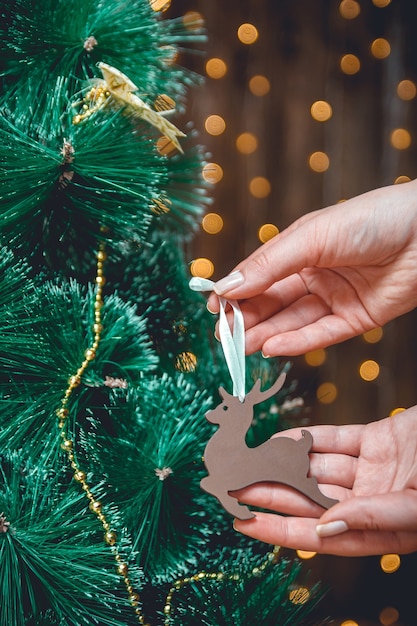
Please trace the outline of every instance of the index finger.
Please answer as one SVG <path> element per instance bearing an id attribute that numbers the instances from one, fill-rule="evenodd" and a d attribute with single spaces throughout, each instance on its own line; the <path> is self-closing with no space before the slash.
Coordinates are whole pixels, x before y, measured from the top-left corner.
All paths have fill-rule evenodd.
<path id="1" fill-rule="evenodd" d="M 313 442 L 311 452 L 343 454 L 354 456 L 359 456 L 361 445 L 362 436 L 366 425 L 360 424 L 338 426 L 334 425 L 318 425 L 301 428 L 295 428 L 278 432 L 272 437 L 290 437 L 294 439 L 298 439 L 302 438 L 302 431 L 306 430 L 310 432 L 313 438 Z"/>

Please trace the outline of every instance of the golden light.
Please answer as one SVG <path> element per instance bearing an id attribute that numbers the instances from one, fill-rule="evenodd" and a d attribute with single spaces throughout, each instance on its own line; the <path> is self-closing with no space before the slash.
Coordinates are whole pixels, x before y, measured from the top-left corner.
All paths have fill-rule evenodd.
<path id="1" fill-rule="evenodd" d="M 379 613 L 379 620 L 382 626 L 392 626 L 398 621 L 399 617 L 399 612 L 393 607 L 386 607 Z"/>
<path id="2" fill-rule="evenodd" d="M 259 176 L 251 179 L 249 186 L 249 190 L 252 196 L 260 199 L 268 197 L 271 191 L 271 187 L 270 183 L 268 179 L 264 177 Z"/>
<path id="3" fill-rule="evenodd" d="M 156 12 L 163 12 L 167 10 L 170 6 L 171 4 L 171 0 L 150 0 L 150 5 L 152 9 Z"/>
<path id="4" fill-rule="evenodd" d="M 192 276 L 204 278 L 209 278 L 213 275 L 214 271 L 214 265 L 211 260 L 207 258 L 201 257 L 193 260 L 190 266 L 190 271 Z"/>
<path id="5" fill-rule="evenodd" d="M 250 154 L 256 151 L 258 146 L 258 142 L 257 138 L 255 134 L 248 132 L 246 132 L 239 135 L 236 140 L 236 147 L 239 152 L 243 154 Z"/>
<path id="6" fill-rule="evenodd" d="M 171 139 L 166 136 L 161 136 L 158 140 L 156 144 L 157 149 L 160 154 L 167 157 L 171 156 L 177 152 L 177 148 Z"/>
<path id="7" fill-rule="evenodd" d="M 294 604 L 304 604 L 308 601 L 310 597 L 310 593 L 308 589 L 304 587 L 299 587 L 301 588 L 294 589 L 290 591 L 289 596 L 289 600 Z"/>
<path id="8" fill-rule="evenodd" d="M 379 364 L 373 360 L 366 360 L 360 365 L 359 370 L 359 374 L 361 378 L 365 381 L 373 381 L 379 376 L 380 370 Z"/>
<path id="9" fill-rule="evenodd" d="M 258 236 L 259 240 L 263 243 L 265 243 L 274 237 L 279 233 L 279 229 L 273 224 L 268 223 L 261 226 L 258 231 Z"/>
<path id="10" fill-rule="evenodd" d="M 244 23 L 239 26 L 237 33 L 238 39 L 243 43 L 249 45 L 254 43 L 258 38 L 258 31 L 256 27 L 252 24 L 248 23 Z"/>
<path id="11" fill-rule="evenodd" d="M 204 19 L 201 13 L 197 11 L 189 11 L 184 14 L 182 19 L 183 23 L 187 30 L 198 30 L 204 26 Z"/>
<path id="12" fill-rule="evenodd" d="M 310 110 L 311 116 L 317 121 L 323 122 L 329 120 L 332 115 L 332 107 L 328 102 L 320 100 L 313 103 Z"/>
<path id="13" fill-rule="evenodd" d="M 211 115 L 206 118 L 205 123 L 205 129 L 210 135 L 215 136 L 221 135 L 224 131 L 226 127 L 226 122 L 221 116 L 217 115 Z"/>
<path id="14" fill-rule="evenodd" d="M 298 557 L 304 560 L 307 560 L 313 558 L 315 555 L 316 557 L 317 552 L 313 552 L 300 550 L 296 550 L 296 553 Z"/>
<path id="15" fill-rule="evenodd" d="M 316 396 L 320 403 L 325 404 L 330 404 L 334 402 L 337 396 L 337 388 L 335 384 L 329 382 L 325 382 L 320 384 L 316 392 Z"/>
<path id="16" fill-rule="evenodd" d="M 382 38 L 377 38 L 372 42 L 371 47 L 371 53 L 375 58 L 382 59 L 386 58 L 390 55 L 391 47 L 389 43 L 386 39 Z"/>
<path id="17" fill-rule="evenodd" d="M 222 230 L 223 226 L 223 218 L 218 214 L 213 212 L 205 215 L 202 221 L 202 226 L 203 230 L 209 234 L 217 234 Z"/>
<path id="18" fill-rule="evenodd" d="M 380 8 L 384 8 L 390 4 L 391 2 L 391 0 L 372 0 L 373 4 L 377 7 Z"/>
<path id="19" fill-rule="evenodd" d="M 382 339 L 383 335 L 383 329 L 380 327 L 373 329 L 364 333 L 363 333 L 362 337 L 365 342 L 372 344 L 374 344 L 378 342 Z"/>
<path id="20" fill-rule="evenodd" d="M 407 149 L 411 144 L 411 136 L 408 130 L 401 128 L 399 128 L 392 131 L 390 138 L 390 142 L 392 146 L 396 149 L 401 150 Z"/>
<path id="21" fill-rule="evenodd" d="M 227 71 L 227 64 L 222 59 L 218 58 L 210 58 L 206 63 L 205 70 L 207 75 L 211 78 L 216 79 L 220 79 L 224 77 Z"/>
<path id="22" fill-rule="evenodd" d="M 407 176 L 403 175 L 400 175 L 402 176 L 398 176 L 394 181 L 394 184 L 400 184 L 404 183 L 412 181 L 411 180 L 411 178 Z"/>
<path id="23" fill-rule="evenodd" d="M 270 81 L 265 76 L 261 75 L 255 75 L 250 79 L 249 84 L 249 88 L 252 94 L 256 96 L 265 96 L 270 90 Z"/>
<path id="24" fill-rule="evenodd" d="M 353 75 L 357 73 L 360 69 L 360 62 L 357 56 L 352 54 L 346 54 L 341 58 L 340 63 L 340 67 L 342 72 L 348 75 Z"/>
<path id="25" fill-rule="evenodd" d="M 312 170 L 316 172 L 321 173 L 325 172 L 329 168 L 330 162 L 328 155 L 325 152 L 318 151 L 311 154 L 309 158 L 309 166 Z"/>
<path id="26" fill-rule="evenodd" d="M 355 0 L 341 0 L 339 7 L 339 11 L 342 17 L 346 19 L 353 19 L 357 17 L 360 13 L 361 9 L 359 3 Z"/>
<path id="27" fill-rule="evenodd" d="M 412 99 L 416 97 L 417 91 L 416 85 L 413 81 L 409 80 L 403 80 L 398 83 L 397 88 L 397 93 L 400 98 L 407 101 Z"/>
<path id="28" fill-rule="evenodd" d="M 223 170 L 221 166 L 216 163 L 208 163 L 203 167 L 202 174 L 203 178 L 208 182 L 214 184 L 218 183 L 223 177 Z"/>
<path id="29" fill-rule="evenodd" d="M 392 417 L 393 417 L 398 414 L 406 410 L 405 408 L 401 407 L 397 407 L 390 412 L 389 416 Z"/>
<path id="30" fill-rule="evenodd" d="M 401 562 L 400 556 L 397 554 L 387 554 L 382 556 L 380 560 L 380 564 L 381 568 L 384 573 L 393 573 L 399 569 Z"/>
<path id="31" fill-rule="evenodd" d="M 359 626 L 359 625 L 356 621 L 348 619 L 348 620 L 343 621 L 340 625 L 341 626 Z"/>
<path id="32" fill-rule="evenodd" d="M 175 366 L 177 370 L 184 373 L 191 372 L 195 371 L 197 364 L 197 358 L 193 353 L 189 352 L 181 352 L 176 358 Z"/>
<path id="33" fill-rule="evenodd" d="M 307 364 L 311 366 L 315 366 L 316 367 L 322 365 L 325 361 L 327 357 L 326 351 L 323 349 L 317 349 L 312 351 L 308 352 L 304 355 L 304 359 Z"/>

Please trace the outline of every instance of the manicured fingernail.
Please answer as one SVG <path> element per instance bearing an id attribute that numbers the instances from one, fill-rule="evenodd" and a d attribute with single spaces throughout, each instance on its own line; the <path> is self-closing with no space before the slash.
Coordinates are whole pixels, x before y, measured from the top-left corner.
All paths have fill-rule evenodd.
<path id="1" fill-rule="evenodd" d="M 337 520 L 328 523 L 320 524 L 316 525 L 316 530 L 317 534 L 321 537 L 329 537 L 338 535 L 343 533 L 347 531 L 348 527 L 345 521 L 341 520 Z"/>
<path id="2" fill-rule="evenodd" d="M 217 332 L 217 329 L 214 333 L 214 336 L 217 341 L 220 342 L 220 337 Z"/>
<path id="3" fill-rule="evenodd" d="M 206 307 L 209 313 L 210 312 L 212 314 L 216 314 L 216 312 L 212 310 L 209 306 L 209 304 L 206 304 Z"/>
<path id="4" fill-rule="evenodd" d="M 263 352 L 262 353 L 262 357 L 266 359 L 270 358 L 270 355 L 266 354 Z"/>
<path id="5" fill-rule="evenodd" d="M 221 295 L 226 292 L 240 285 L 244 282 L 244 277 L 240 271 L 235 271 L 230 274 L 222 279 L 215 283 L 214 287 L 214 291 L 219 295 Z"/>
<path id="6" fill-rule="evenodd" d="M 235 531 L 240 533 L 241 532 L 236 526 L 236 520 L 234 520 L 233 523 L 233 528 Z"/>

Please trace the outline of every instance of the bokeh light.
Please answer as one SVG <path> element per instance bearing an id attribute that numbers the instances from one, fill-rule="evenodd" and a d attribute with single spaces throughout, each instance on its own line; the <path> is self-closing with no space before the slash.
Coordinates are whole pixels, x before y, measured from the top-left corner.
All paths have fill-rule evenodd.
<path id="1" fill-rule="evenodd" d="M 297 556 L 301 559 L 306 560 L 313 558 L 315 555 L 316 557 L 317 552 L 306 551 L 302 550 L 296 550 L 296 552 Z"/>
<path id="2" fill-rule="evenodd" d="M 206 118 L 205 123 L 205 129 L 210 135 L 215 136 L 221 135 L 225 130 L 226 126 L 226 122 L 221 116 L 217 115 L 211 115 Z"/>
<path id="3" fill-rule="evenodd" d="M 393 417 L 398 414 L 406 410 L 405 408 L 401 407 L 397 407 L 392 410 L 389 415 L 391 417 Z"/>
<path id="4" fill-rule="evenodd" d="M 335 384 L 330 382 L 325 382 L 320 384 L 316 392 L 316 396 L 319 402 L 323 404 L 331 404 L 336 400 L 337 396 L 337 388 Z"/>
<path id="5" fill-rule="evenodd" d="M 209 59 L 206 63 L 205 69 L 207 75 L 211 78 L 216 79 L 220 79 L 224 77 L 227 72 L 227 65 L 224 60 L 219 58 L 215 57 Z"/>
<path id="6" fill-rule="evenodd" d="M 308 589 L 304 587 L 302 587 L 291 590 L 289 594 L 289 600 L 294 604 L 304 604 L 308 601 L 310 597 L 310 593 Z"/>
<path id="7" fill-rule="evenodd" d="M 218 183 L 223 177 L 223 170 L 219 164 L 215 163 L 208 163 L 203 167 L 202 174 L 203 178 L 208 182 L 214 184 Z"/>
<path id="8" fill-rule="evenodd" d="M 267 223 L 268 224 L 264 224 L 259 228 L 258 232 L 258 236 L 259 240 L 263 243 L 265 243 L 274 237 L 279 233 L 279 231 L 278 227 L 273 224 Z"/>
<path id="9" fill-rule="evenodd" d="M 370 344 L 374 344 L 378 342 L 382 339 L 383 335 L 383 330 L 380 326 L 376 328 L 371 330 L 364 333 L 363 333 L 362 337 L 365 342 Z"/>
<path id="10" fill-rule="evenodd" d="M 330 165 L 330 161 L 328 156 L 325 152 L 317 151 L 310 155 L 309 160 L 309 167 L 314 171 L 320 173 L 326 172 Z"/>
<path id="11" fill-rule="evenodd" d="M 209 278 L 213 275 L 214 271 L 214 265 L 212 261 L 207 258 L 201 257 L 192 261 L 190 267 L 190 271 L 192 276 L 204 278 Z"/>
<path id="12" fill-rule="evenodd" d="M 375 360 L 369 359 L 362 362 L 359 368 L 359 374 L 361 378 L 365 381 L 372 381 L 376 379 L 379 375 L 380 371 L 380 366 Z"/>
<path id="13" fill-rule="evenodd" d="M 379 620 L 382 626 L 393 626 L 397 622 L 399 618 L 399 614 L 398 610 L 393 607 L 386 607 L 379 613 Z"/>
<path id="14" fill-rule="evenodd" d="M 258 31 L 256 27 L 252 24 L 248 23 L 244 23 L 239 26 L 237 33 L 238 39 L 243 43 L 249 45 L 254 43 L 258 38 Z"/>
<path id="15" fill-rule="evenodd" d="M 268 197 L 271 191 L 271 186 L 269 181 L 267 178 L 260 176 L 251 179 L 249 183 L 249 188 L 250 194 L 254 197 L 261 199 Z"/>
<path id="16" fill-rule="evenodd" d="M 354 620 L 349 619 L 344 621 L 339 625 L 342 626 L 359 626 L 358 622 L 357 622 Z"/>
<path id="17" fill-rule="evenodd" d="M 394 184 L 400 184 L 404 183 L 412 181 L 411 180 L 411 178 L 407 176 L 403 175 L 400 175 L 402 176 L 398 176 L 394 181 Z"/>
<path id="18" fill-rule="evenodd" d="M 411 137 L 410 132 L 403 128 L 398 128 L 393 130 L 390 137 L 390 142 L 392 146 L 396 149 L 400 150 L 404 150 L 408 148 L 411 144 Z"/>
<path id="19" fill-rule="evenodd" d="M 382 59 L 386 58 L 390 55 L 391 47 L 389 43 L 386 39 L 382 38 L 377 38 L 372 42 L 371 47 L 371 53 L 375 58 Z"/>
<path id="20" fill-rule="evenodd" d="M 157 149 L 160 154 L 168 157 L 174 155 L 178 151 L 176 146 L 172 140 L 166 136 L 161 136 L 158 140 L 156 144 Z"/>
<path id="21" fill-rule="evenodd" d="M 236 147 L 239 152 L 243 154 L 250 154 L 256 151 L 258 144 L 258 140 L 256 136 L 252 133 L 248 132 L 244 132 L 239 135 L 236 140 Z"/>
<path id="22" fill-rule="evenodd" d="M 262 75 L 255 75 L 250 79 L 249 84 L 249 88 L 252 94 L 259 97 L 264 96 L 269 92 L 271 87 L 270 82 L 268 78 Z"/>
<path id="23" fill-rule="evenodd" d="M 340 61 L 340 65 L 341 71 L 347 75 L 353 75 L 357 73 L 360 69 L 360 60 L 356 55 L 352 54 L 347 54 L 342 57 Z"/>
<path id="24" fill-rule="evenodd" d="M 330 104 L 325 101 L 320 100 L 313 103 L 310 110 L 311 116 L 317 121 L 323 122 L 329 120 L 332 115 L 332 108 Z"/>
<path id="25" fill-rule="evenodd" d="M 223 226 L 223 220 L 221 216 L 217 213 L 211 212 L 204 216 L 202 222 L 202 226 L 203 230 L 209 234 L 218 234 L 222 230 Z"/>
<path id="26" fill-rule="evenodd" d="M 417 89 L 415 83 L 410 80 L 406 79 L 399 82 L 397 86 L 397 94 L 401 99 L 406 101 L 411 100 L 416 97 Z"/>
<path id="27" fill-rule="evenodd" d="M 399 568 L 401 564 L 401 560 L 399 554 L 386 554 L 381 557 L 380 562 L 381 569 L 385 573 L 392 573 L 396 572 Z"/>
<path id="28" fill-rule="evenodd" d="M 390 4 L 392 0 L 372 0 L 373 4 L 377 7 L 380 8 L 384 8 Z"/>
<path id="29" fill-rule="evenodd" d="M 195 371 L 197 364 L 197 359 L 195 355 L 191 352 L 182 352 L 176 357 L 175 368 L 181 372 L 187 373 Z"/>
<path id="30" fill-rule="evenodd" d="M 204 19 L 201 13 L 197 11 L 187 11 L 183 16 L 182 20 L 185 27 L 189 30 L 198 30 L 204 26 Z"/>
<path id="31" fill-rule="evenodd" d="M 360 13 L 361 9 L 359 3 L 355 0 L 341 0 L 339 7 L 339 11 L 342 17 L 346 19 L 353 19 L 357 17 Z"/>
<path id="32" fill-rule="evenodd" d="M 152 9 L 156 12 L 163 12 L 167 10 L 170 6 L 171 4 L 171 0 L 150 0 L 150 5 Z"/>
<path id="33" fill-rule="evenodd" d="M 321 365 L 325 362 L 327 355 L 326 351 L 323 349 L 317 349 L 312 351 L 308 352 L 304 355 L 304 360 L 308 365 L 316 367 Z"/>

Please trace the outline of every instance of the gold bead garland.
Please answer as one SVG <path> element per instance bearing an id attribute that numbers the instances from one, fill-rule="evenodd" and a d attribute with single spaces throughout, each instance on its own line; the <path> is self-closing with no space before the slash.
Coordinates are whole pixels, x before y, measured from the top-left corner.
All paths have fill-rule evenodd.
<path id="1" fill-rule="evenodd" d="M 166 598 L 164 610 L 165 619 L 164 626 L 170 626 L 172 622 L 172 616 L 173 608 L 172 604 L 174 593 L 180 590 L 186 585 L 205 580 L 215 580 L 220 581 L 225 579 L 227 580 L 238 581 L 240 578 L 240 574 L 236 573 L 230 574 L 226 574 L 223 572 L 207 572 L 201 571 L 190 577 L 186 577 L 175 581 L 169 590 Z M 265 560 L 258 566 L 252 569 L 252 575 L 256 577 L 260 577 L 268 567 L 277 564 L 280 547 L 275 545 L 272 552 L 267 553 Z"/>
<path id="2" fill-rule="evenodd" d="M 97 254 L 96 277 L 96 292 L 94 305 L 95 315 L 94 326 L 94 339 L 92 345 L 85 351 L 85 358 L 75 374 L 70 377 L 66 391 L 61 401 L 61 405 L 57 412 L 61 440 L 61 448 L 65 451 L 71 467 L 74 472 L 73 477 L 80 485 L 89 501 L 89 510 L 96 515 L 104 530 L 104 541 L 111 548 L 116 564 L 116 570 L 123 580 L 127 590 L 130 603 L 140 624 L 145 624 L 145 620 L 139 605 L 140 597 L 134 590 L 128 575 L 128 565 L 121 556 L 117 545 L 117 537 L 105 515 L 102 510 L 102 503 L 95 497 L 87 480 L 87 475 L 79 466 L 74 453 L 74 443 L 68 434 L 65 424 L 69 414 L 68 406 L 73 391 L 80 385 L 82 376 L 91 361 L 95 359 L 101 337 L 102 327 L 101 311 L 103 304 L 102 294 L 105 281 L 103 273 L 103 265 L 107 255 L 102 242 Z"/>

